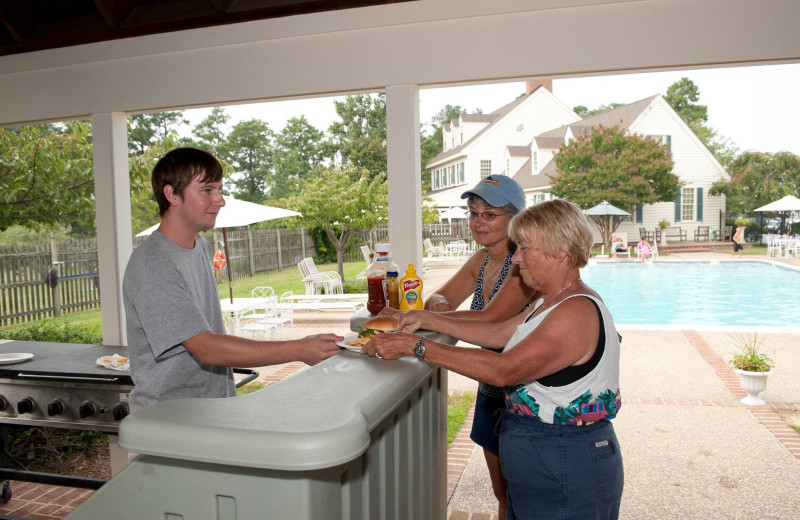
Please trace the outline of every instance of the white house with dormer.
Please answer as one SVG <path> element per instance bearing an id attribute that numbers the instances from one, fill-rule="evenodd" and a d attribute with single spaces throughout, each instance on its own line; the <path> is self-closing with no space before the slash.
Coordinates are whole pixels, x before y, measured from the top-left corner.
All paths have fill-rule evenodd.
<path id="1" fill-rule="evenodd" d="M 481 179 L 492 174 L 508 174 L 525 163 L 517 157 L 509 158 L 506 150 L 510 147 L 516 150 L 530 149 L 531 137 L 549 130 L 582 120 L 573 110 L 557 98 L 546 88 L 540 87 L 489 114 L 463 114 L 443 126 L 443 151 L 426 164 L 431 171 L 431 192 L 425 195 L 434 199 L 436 206 L 444 211 L 453 207 L 466 207 L 465 201 L 460 198 L 461 193 L 477 184 Z"/>
<path id="2" fill-rule="evenodd" d="M 720 233 L 725 205 L 725 196 L 708 196 L 712 183 L 730 178 L 723 167 L 661 95 L 657 95 L 592 116 L 582 119 L 553 95 L 551 84 L 542 81 L 539 86 L 527 94 L 493 113 L 484 115 L 481 130 L 465 132 L 466 139 L 461 142 L 462 117 L 478 117 L 462 115 L 444 128 L 445 150 L 427 164 L 432 172 L 432 191 L 427 194 L 441 210 L 466 205 L 459 195 L 488 174 L 503 174 L 512 176 L 524 189 L 528 206 L 549 199 L 552 180 L 558 174 L 553 157 L 562 145 L 598 126 L 608 127 L 617 126 L 629 132 L 649 137 L 667 145 L 674 161 L 674 172 L 683 183 L 677 201 L 644 205 L 633 209 L 632 215 L 620 224 L 618 231 L 626 234 L 632 242 L 638 239 L 640 227 L 653 231 L 662 219 L 686 231 L 687 240 L 692 240 L 698 226 L 708 226 L 710 231 Z M 565 122 L 543 129 L 546 124 L 564 117 Z"/>

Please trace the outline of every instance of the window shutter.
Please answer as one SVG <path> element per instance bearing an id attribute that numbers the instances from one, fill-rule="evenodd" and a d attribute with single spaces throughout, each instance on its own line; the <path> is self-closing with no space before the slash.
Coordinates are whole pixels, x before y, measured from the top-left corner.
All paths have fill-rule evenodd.
<path id="1" fill-rule="evenodd" d="M 703 219 L 703 188 L 699 187 L 696 194 L 697 200 L 697 215 L 696 220 L 702 223 Z"/>
<path id="2" fill-rule="evenodd" d="M 681 191 L 679 187 L 677 197 L 675 203 L 674 222 L 676 223 L 681 221 Z"/>
<path id="3" fill-rule="evenodd" d="M 643 205 L 641 205 L 636 208 L 635 213 L 635 222 L 638 223 L 642 223 L 643 221 Z"/>

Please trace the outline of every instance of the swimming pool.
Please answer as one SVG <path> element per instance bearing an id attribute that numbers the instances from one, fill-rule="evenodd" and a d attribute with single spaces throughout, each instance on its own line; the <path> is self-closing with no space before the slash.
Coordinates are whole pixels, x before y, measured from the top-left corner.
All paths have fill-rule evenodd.
<path id="1" fill-rule="evenodd" d="M 690 327 L 694 329 L 776 329 L 788 331 L 800 331 L 800 271 L 768 261 L 662 261 L 643 265 L 638 262 L 592 262 L 580 272 L 585 282 L 599 293 L 611 311 L 617 326 L 633 328 L 679 328 Z"/>

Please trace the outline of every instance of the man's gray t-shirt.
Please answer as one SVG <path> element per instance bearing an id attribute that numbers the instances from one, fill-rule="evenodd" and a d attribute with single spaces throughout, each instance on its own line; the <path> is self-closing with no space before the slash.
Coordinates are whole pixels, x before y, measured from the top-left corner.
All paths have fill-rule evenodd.
<path id="1" fill-rule="evenodd" d="M 162 233 L 156 231 L 131 254 L 123 280 L 123 301 L 125 309 L 131 372 L 135 387 L 130 397 L 131 411 L 136 411 L 161 401 L 190 397 L 228 397 L 236 394 L 231 368 L 200 364 L 184 347 L 183 342 L 203 332 L 226 333 L 213 272 L 211 250 L 206 240 L 198 235 L 193 249 L 187 250 L 173 243 Z"/>

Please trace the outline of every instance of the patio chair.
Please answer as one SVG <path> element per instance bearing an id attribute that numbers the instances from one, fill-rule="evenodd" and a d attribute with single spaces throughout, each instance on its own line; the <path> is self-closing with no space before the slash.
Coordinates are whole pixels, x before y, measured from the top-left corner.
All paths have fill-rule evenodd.
<path id="1" fill-rule="evenodd" d="M 644 227 L 640 227 L 639 230 L 639 235 L 640 237 L 644 237 L 647 241 L 652 243 L 654 240 L 654 233 L 646 230 L 648 229 Z"/>
<path id="2" fill-rule="evenodd" d="M 709 226 L 698 226 L 694 232 L 694 241 L 709 241 Z"/>
<path id="3" fill-rule="evenodd" d="M 733 226 L 723 226 L 722 231 L 722 235 L 721 240 L 726 242 L 730 242 L 732 240 L 733 232 Z"/>
<path id="4" fill-rule="evenodd" d="M 303 277 L 303 281 L 305 284 L 306 294 L 310 295 L 326 293 L 327 294 L 343 294 L 342 280 L 338 273 L 334 271 L 327 271 L 319 272 L 312 257 L 306 257 L 297 265 Z"/>
<path id="5" fill-rule="evenodd" d="M 277 300 L 273 297 L 264 300 L 257 304 L 252 305 L 252 312 L 245 313 L 240 320 L 238 327 L 239 332 L 252 332 L 255 338 L 263 333 L 265 339 L 277 339 L 277 330 L 280 325 L 277 312 Z"/>
<path id="6" fill-rule="evenodd" d="M 295 338 L 294 337 L 293 315 L 294 303 L 293 299 L 294 293 L 292 290 L 283 292 L 278 303 L 278 317 L 281 322 L 282 332 L 283 337 L 283 328 L 284 324 L 289 324 L 291 328 L 291 339 Z"/>
<path id="7" fill-rule="evenodd" d="M 366 279 L 369 266 L 372 262 L 370 246 L 364 245 L 359 247 L 361 251 L 364 259 L 367 265 L 367 267 L 359 273 L 357 274 L 356 278 L 357 280 Z"/>
<path id="8" fill-rule="evenodd" d="M 265 300 L 270 299 L 275 299 L 275 295 L 274 290 L 271 286 L 257 286 L 251 290 L 251 298 L 256 298 Z M 246 315 L 248 319 L 261 319 L 265 317 L 264 311 L 257 310 Z"/>

